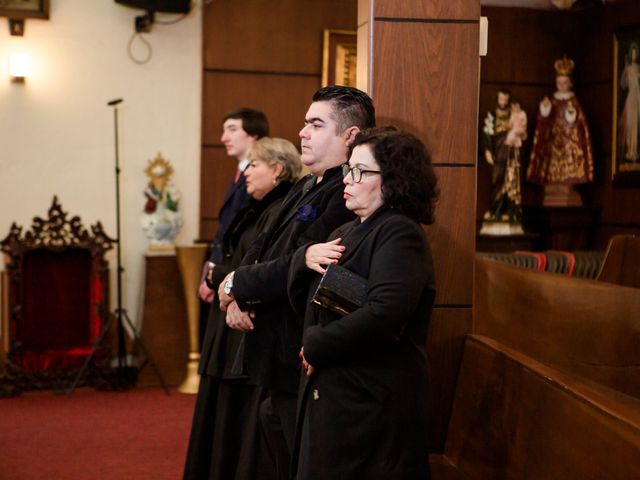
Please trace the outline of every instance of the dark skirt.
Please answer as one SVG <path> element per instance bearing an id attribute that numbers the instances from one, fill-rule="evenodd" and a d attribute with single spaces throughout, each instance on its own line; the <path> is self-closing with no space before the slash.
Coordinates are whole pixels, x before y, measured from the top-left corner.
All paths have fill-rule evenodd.
<path id="1" fill-rule="evenodd" d="M 266 397 L 266 392 L 263 388 L 242 382 L 218 379 L 204 374 L 201 379 L 200 390 L 196 404 L 184 475 L 184 480 L 202 480 L 206 479 L 225 480 L 248 480 L 273 478 L 272 463 L 266 456 L 266 451 L 259 429 L 259 412 L 260 404 Z"/>
<path id="2" fill-rule="evenodd" d="M 266 390 L 261 387 L 243 383 L 236 383 L 232 381 L 220 380 L 217 408 L 217 420 L 214 430 L 214 437 L 212 450 L 211 479 L 220 479 L 251 480 L 255 478 L 272 478 L 270 464 L 265 457 L 266 453 L 259 429 L 259 410 L 261 402 L 266 398 Z"/>
<path id="3" fill-rule="evenodd" d="M 208 479 L 211 468 L 211 457 L 216 410 L 219 382 L 218 378 L 202 374 L 195 406 L 184 472 L 183 476 L 184 480 L 193 480 Z"/>

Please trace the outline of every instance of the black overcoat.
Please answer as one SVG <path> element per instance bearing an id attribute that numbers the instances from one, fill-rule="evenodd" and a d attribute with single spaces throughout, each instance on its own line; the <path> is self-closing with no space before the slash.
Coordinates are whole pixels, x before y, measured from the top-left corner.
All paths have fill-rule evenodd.
<path id="1" fill-rule="evenodd" d="M 338 264 L 368 279 L 367 300 L 363 307 L 343 317 L 309 303 L 321 276 L 308 269 L 304 262 L 305 247 L 300 248 L 293 258 L 289 281 L 289 291 L 293 306 L 300 311 L 306 311 L 303 339 L 305 358 L 315 369 L 311 377 L 302 376 L 296 444 L 298 480 L 347 479 L 429 479 L 427 441 L 430 388 L 425 345 L 428 326 L 435 294 L 433 263 L 429 246 L 421 226 L 416 222 L 388 207 L 382 207 L 363 223 L 355 220 L 333 232 L 329 239 L 341 237 L 346 248 Z"/>
<path id="2" fill-rule="evenodd" d="M 246 207 L 240 211 L 228 226 L 223 239 L 221 251 L 222 255 L 220 263 L 216 265 L 213 271 L 212 281 L 209 285 L 216 293 L 219 285 L 225 277 L 239 265 L 252 244 L 259 235 L 264 232 L 277 216 L 286 195 L 292 188 L 292 183 L 284 181 L 267 194 L 264 199 L 259 201 L 251 199 Z M 227 360 L 231 359 L 243 333 L 229 329 L 226 324 L 226 314 L 220 311 L 217 295 L 209 315 L 201 350 L 200 375 L 204 372 L 211 376 L 223 376 L 231 370 L 231 366 Z"/>
<path id="3" fill-rule="evenodd" d="M 245 336 L 244 363 L 252 382 L 267 388 L 295 394 L 298 389 L 300 366 L 298 359 L 302 333 L 302 318 L 292 310 L 287 297 L 287 280 L 291 257 L 297 248 L 310 242 L 324 241 L 333 230 L 353 218 L 353 213 L 346 209 L 343 198 L 343 188 L 341 168 L 337 167 L 326 171 L 321 182 L 316 184 L 316 177 L 312 175 L 305 177 L 294 186 L 284 202 L 279 214 L 266 233 L 255 242 L 243 260 L 244 265 L 235 270 L 233 285 L 233 294 L 242 311 L 255 311 L 254 330 Z"/>

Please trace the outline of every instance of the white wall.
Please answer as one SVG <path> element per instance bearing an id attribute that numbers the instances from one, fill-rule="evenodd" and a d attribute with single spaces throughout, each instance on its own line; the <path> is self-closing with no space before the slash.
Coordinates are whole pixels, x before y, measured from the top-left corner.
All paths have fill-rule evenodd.
<path id="1" fill-rule="evenodd" d="M 139 224 L 144 203 L 143 191 L 148 180 L 144 172 L 147 162 L 159 152 L 175 167 L 174 181 L 182 193 L 181 206 L 185 223 L 176 243 L 189 244 L 198 236 L 201 84 L 201 6 L 196 4 L 187 17 L 173 25 L 155 25 L 145 37 L 153 46 L 153 57 L 144 65 L 135 64 L 127 55 L 127 43 L 134 30 L 134 17 L 143 12 L 122 6 L 111 0 L 51 0 L 50 20 L 26 20 L 24 37 L 10 37 L 6 18 L 0 18 L 0 239 L 5 237 L 13 221 L 29 230 L 34 216 L 46 217 L 54 194 L 58 196 L 64 210 L 71 215 L 79 215 L 86 228 L 100 220 L 109 236 L 116 237 L 113 108 L 106 105 L 109 100 L 120 97 L 125 100 L 119 107 L 122 252 L 125 270 L 123 304 L 136 324 L 140 327 L 145 253 L 149 245 Z M 8 55 L 15 51 L 26 52 L 31 58 L 32 74 L 24 84 L 10 83 L 8 75 Z M 115 309 L 115 250 L 108 255 L 111 269 L 111 303 Z M 178 16 L 157 14 L 155 20 L 170 21 Z M 145 52 L 140 47 L 133 50 L 141 57 Z"/>

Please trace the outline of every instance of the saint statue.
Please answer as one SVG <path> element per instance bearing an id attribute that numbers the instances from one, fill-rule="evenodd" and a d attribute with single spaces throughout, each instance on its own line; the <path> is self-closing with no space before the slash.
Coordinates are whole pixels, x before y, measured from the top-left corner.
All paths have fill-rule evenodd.
<path id="1" fill-rule="evenodd" d="M 540 103 L 539 112 L 527 174 L 527 181 L 545 186 L 545 205 L 568 206 L 581 204 L 580 197 L 572 186 L 593 182 L 594 176 L 593 156 L 591 139 L 585 114 L 572 89 L 571 74 L 574 68 L 574 61 L 565 57 L 554 62 L 556 73 L 556 91 L 551 99 L 545 97 Z"/>
<path id="2" fill-rule="evenodd" d="M 629 47 L 628 53 L 625 57 L 625 66 L 620 79 L 620 83 L 621 91 L 626 91 L 623 110 L 619 120 L 619 126 L 618 146 L 622 160 L 625 162 L 640 163 L 640 151 L 638 147 L 638 140 L 640 136 L 640 71 L 638 63 L 639 57 L 639 45 L 633 41 Z"/>
<path id="3" fill-rule="evenodd" d="M 520 150 L 522 146 L 522 141 L 526 139 L 526 132 L 527 120 L 526 114 L 520 107 L 519 103 L 511 100 L 510 92 L 504 88 L 498 91 L 497 104 L 493 111 L 487 113 L 484 122 L 484 147 L 485 159 L 493 168 L 492 180 L 493 184 L 492 202 L 490 207 L 483 217 L 483 223 L 479 234 L 488 235 L 511 235 L 524 233 L 521 222 L 522 218 L 520 179 Z"/>
<path id="4" fill-rule="evenodd" d="M 146 200 L 141 223 L 144 231 L 150 242 L 151 250 L 159 250 L 172 249 L 173 242 L 183 224 L 181 214 L 179 210 L 180 192 L 170 180 L 174 170 L 168 161 L 159 154 L 153 161 L 149 160 L 145 172 L 149 178 L 149 182 L 144 192 Z"/>

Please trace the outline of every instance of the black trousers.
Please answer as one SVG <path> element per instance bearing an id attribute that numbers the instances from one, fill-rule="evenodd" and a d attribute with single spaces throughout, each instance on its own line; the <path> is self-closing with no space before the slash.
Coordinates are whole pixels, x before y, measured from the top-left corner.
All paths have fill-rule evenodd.
<path id="1" fill-rule="evenodd" d="M 291 453 L 294 446 L 297 402 L 297 395 L 279 391 L 271 390 L 269 398 L 263 401 L 260 408 L 260 422 L 262 434 L 278 480 L 289 480 L 294 475 L 291 471 Z"/>

